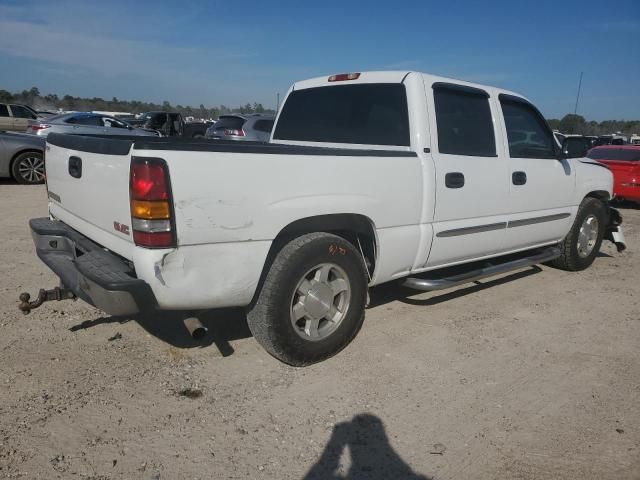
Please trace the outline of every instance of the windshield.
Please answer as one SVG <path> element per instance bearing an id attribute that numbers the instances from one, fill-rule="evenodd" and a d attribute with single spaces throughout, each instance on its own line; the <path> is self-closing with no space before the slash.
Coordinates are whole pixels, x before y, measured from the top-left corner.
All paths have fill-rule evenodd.
<path id="1" fill-rule="evenodd" d="M 587 154 L 587 158 L 598 160 L 607 160 L 630 161 L 640 161 L 640 149 L 630 148 L 625 149 L 623 148 L 599 148 L 593 149 Z"/>

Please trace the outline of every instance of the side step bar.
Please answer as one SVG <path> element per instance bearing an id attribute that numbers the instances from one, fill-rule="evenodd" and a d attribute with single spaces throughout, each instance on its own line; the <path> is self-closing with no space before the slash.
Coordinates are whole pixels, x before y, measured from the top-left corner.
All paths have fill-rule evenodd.
<path id="1" fill-rule="evenodd" d="M 557 247 L 551 247 L 537 254 L 530 256 L 498 264 L 489 264 L 485 267 L 476 269 L 460 274 L 442 278 L 426 278 L 410 277 L 404 280 L 403 286 L 414 289 L 424 291 L 432 291 L 450 288 L 491 276 L 549 261 L 561 256 L 561 250 Z"/>

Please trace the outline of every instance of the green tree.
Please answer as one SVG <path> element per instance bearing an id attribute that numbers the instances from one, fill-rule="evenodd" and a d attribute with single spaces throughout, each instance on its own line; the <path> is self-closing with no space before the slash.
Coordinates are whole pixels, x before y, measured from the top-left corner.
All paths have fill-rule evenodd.
<path id="1" fill-rule="evenodd" d="M 562 133 L 575 134 L 581 134 L 585 129 L 586 120 L 582 116 L 574 114 L 566 114 L 560 121 L 559 125 L 559 129 Z"/>

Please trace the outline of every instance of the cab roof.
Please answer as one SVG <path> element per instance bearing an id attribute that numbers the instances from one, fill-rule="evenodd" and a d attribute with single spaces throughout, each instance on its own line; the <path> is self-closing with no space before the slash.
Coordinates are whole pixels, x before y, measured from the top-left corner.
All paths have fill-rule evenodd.
<path id="1" fill-rule="evenodd" d="M 463 80 L 440 76 L 427 73 L 410 71 L 402 70 L 404 71 L 377 71 L 359 72 L 359 77 L 353 80 L 335 81 L 330 82 L 329 79 L 333 74 L 317 77 L 296 82 L 292 86 L 292 90 L 300 90 L 309 88 L 351 84 L 384 83 L 402 83 L 409 74 L 413 74 L 422 75 L 426 84 L 432 84 L 438 82 L 450 83 L 482 89 L 488 92 L 493 92 L 502 93 L 519 97 L 526 99 L 525 97 L 515 92 L 487 85 L 479 84 Z"/>

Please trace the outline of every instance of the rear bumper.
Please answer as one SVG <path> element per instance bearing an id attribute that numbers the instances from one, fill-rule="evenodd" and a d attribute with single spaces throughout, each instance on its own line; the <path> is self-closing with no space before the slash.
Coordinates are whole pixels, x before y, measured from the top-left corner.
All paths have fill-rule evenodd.
<path id="1" fill-rule="evenodd" d="M 105 250 L 97 244 L 65 224 L 45 218 L 30 219 L 30 226 L 38 257 L 59 277 L 62 285 L 74 292 L 76 296 L 111 315 L 129 315 L 151 310 L 156 307 L 156 300 L 150 286 L 142 280 L 137 278 L 134 269 L 122 258 Z"/>

